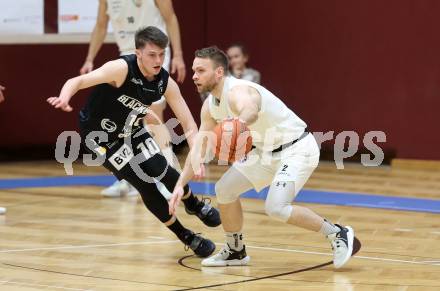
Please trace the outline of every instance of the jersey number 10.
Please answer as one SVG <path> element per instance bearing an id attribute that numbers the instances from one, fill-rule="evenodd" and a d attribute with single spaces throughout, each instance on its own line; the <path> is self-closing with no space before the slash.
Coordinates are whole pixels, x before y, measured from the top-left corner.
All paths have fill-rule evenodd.
<path id="1" fill-rule="evenodd" d="M 156 142 L 150 137 L 145 140 L 144 143 L 141 143 L 137 145 L 137 149 L 140 149 L 144 155 L 147 160 L 156 154 L 160 152 L 160 149 Z"/>

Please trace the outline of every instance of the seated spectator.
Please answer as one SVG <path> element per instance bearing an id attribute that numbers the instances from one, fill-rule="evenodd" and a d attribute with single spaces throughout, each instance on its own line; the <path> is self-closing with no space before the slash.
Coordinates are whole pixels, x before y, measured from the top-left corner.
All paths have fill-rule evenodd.
<path id="1" fill-rule="evenodd" d="M 235 43 L 228 48 L 227 51 L 228 59 L 229 57 L 230 72 L 234 77 L 254 82 L 260 84 L 261 79 L 261 75 L 257 70 L 247 67 L 247 63 L 249 59 L 249 55 L 245 47 L 241 44 Z"/>

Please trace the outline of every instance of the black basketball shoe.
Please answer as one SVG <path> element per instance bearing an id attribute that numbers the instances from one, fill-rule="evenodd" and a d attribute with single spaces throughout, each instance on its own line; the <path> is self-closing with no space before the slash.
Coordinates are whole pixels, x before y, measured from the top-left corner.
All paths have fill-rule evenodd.
<path id="1" fill-rule="evenodd" d="M 191 231 L 188 231 L 184 236 L 183 240 L 186 246 L 192 250 L 193 250 L 196 255 L 200 257 L 207 257 L 213 253 L 216 247 L 214 243 L 211 240 L 203 238 L 200 234 L 196 234 Z"/>
<path id="2" fill-rule="evenodd" d="M 196 211 L 191 210 L 186 207 L 185 206 L 185 210 L 188 214 L 192 215 L 195 215 L 206 225 L 210 227 L 215 227 L 221 224 L 221 221 L 219 211 L 210 204 L 210 199 L 208 198 L 203 198 L 202 200 L 198 202 L 196 209 L 199 209 Z M 209 200 L 209 202 L 205 201 Z"/>

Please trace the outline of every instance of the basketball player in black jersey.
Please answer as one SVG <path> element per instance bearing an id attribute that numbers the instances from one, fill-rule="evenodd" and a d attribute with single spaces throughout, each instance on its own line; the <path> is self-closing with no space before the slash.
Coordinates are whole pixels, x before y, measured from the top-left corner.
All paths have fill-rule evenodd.
<path id="1" fill-rule="evenodd" d="M 85 106 L 80 112 L 80 127 L 82 142 L 96 157 L 105 157 L 104 166 L 119 179 L 124 179 L 133 185 L 140 193 L 146 207 L 186 245 L 201 257 L 209 256 L 215 249 L 215 243 L 185 228 L 174 215 L 169 214 L 167 200 L 159 193 L 154 180 L 160 180 L 171 193 L 179 177 L 179 173 L 168 164 L 155 141 L 142 122 L 144 116 L 149 112 L 148 107 L 163 95 L 183 127 L 189 146 L 193 146 L 197 127 L 176 83 L 162 67 L 165 51 L 168 44 L 168 37 L 158 28 L 150 26 L 138 30 L 135 35 L 136 53 L 106 63 L 101 67 L 87 74 L 70 79 L 64 85 L 58 97 L 47 98 L 48 103 L 57 108 L 67 112 L 73 111 L 68 102 L 78 90 L 95 86 Z M 215 227 L 221 223 L 218 211 L 206 203 L 197 199 L 192 193 L 190 188 L 186 184 L 184 201 L 186 213 L 198 216 L 206 226 Z"/>

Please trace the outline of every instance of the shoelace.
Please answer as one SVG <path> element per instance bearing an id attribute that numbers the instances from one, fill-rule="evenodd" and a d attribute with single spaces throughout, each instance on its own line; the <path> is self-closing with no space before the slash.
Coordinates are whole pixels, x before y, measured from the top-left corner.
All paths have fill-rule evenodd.
<path id="1" fill-rule="evenodd" d="M 189 244 L 185 244 L 184 246 L 184 250 L 187 251 L 190 249 L 190 245 L 191 243 Z M 193 241 L 195 236 L 199 236 L 200 238 L 201 233 L 193 233 L 193 240 L 191 242 Z"/>
<path id="2" fill-rule="evenodd" d="M 206 216 L 212 208 L 211 203 L 211 198 L 202 196 L 201 203 L 203 203 L 204 204 L 201 210 L 202 215 Z"/>
<path id="3" fill-rule="evenodd" d="M 223 256 L 223 254 L 227 255 L 232 254 L 232 252 L 228 244 L 224 244 L 226 245 L 223 247 L 221 252 L 220 252 Z"/>
<path id="4" fill-rule="evenodd" d="M 343 241 L 346 245 L 347 244 L 347 240 L 341 236 L 341 232 L 343 231 L 341 228 L 341 231 L 337 233 L 336 233 L 334 238 L 331 242 L 332 251 L 333 250 L 337 249 L 341 249 L 340 248 Z"/>
<path id="5" fill-rule="evenodd" d="M 202 196 L 201 201 L 203 203 L 207 205 L 211 205 L 211 199 L 210 197 L 206 197 Z"/>
<path id="6" fill-rule="evenodd" d="M 333 241 L 331 243 L 333 251 L 335 248 L 338 249 L 343 245 L 341 241 L 343 241 L 344 243 L 347 241 L 343 238 L 339 237 L 338 239 L 338 237 Z"/>

